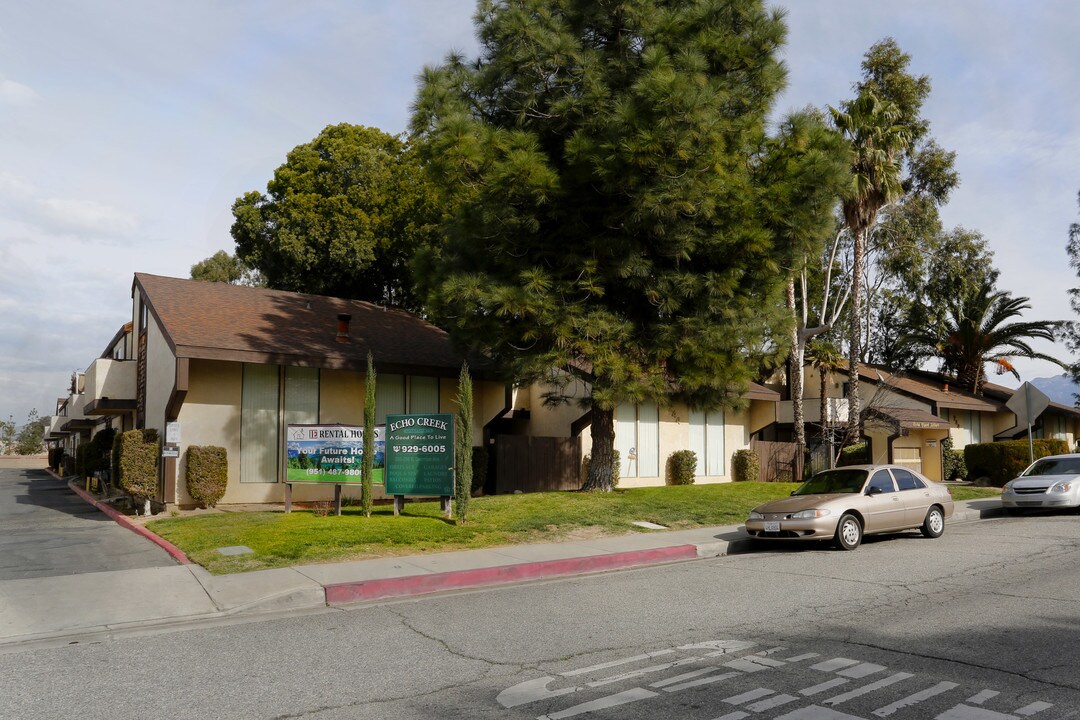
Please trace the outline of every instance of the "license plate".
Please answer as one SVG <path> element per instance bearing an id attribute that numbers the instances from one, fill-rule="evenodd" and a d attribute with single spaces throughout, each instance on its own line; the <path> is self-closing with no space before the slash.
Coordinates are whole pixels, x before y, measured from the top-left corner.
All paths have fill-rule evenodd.
<path id="1" fill-rule="evenodd" d="M 770 522 L 764 522 L 764 532 L 780 532 L 780 521 L 772 521 Z"/>

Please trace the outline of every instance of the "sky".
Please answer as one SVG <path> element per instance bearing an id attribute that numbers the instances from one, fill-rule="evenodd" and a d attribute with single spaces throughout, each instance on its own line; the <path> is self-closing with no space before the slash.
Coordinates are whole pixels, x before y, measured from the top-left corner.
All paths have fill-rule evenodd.
<path id="1" fill-rule="evenodd" d="M 65 393 L 72 371 L 84 371 L 129 317 L 134 272 L 188 277 L 191 265 L 222 249 L 232 252 L 230 205 L 244 192 L 264 189 L 290 149 L 313 139 L 326 125 L 348 122 L 404 133 L 422 66 L 439 63 L 451 49 L 475 57 L 474 0 L 244 0 L 218 1 L 0 0 L 0 418 L 23 423 L 32 407 L 47 416 Z M 912 57 L 911 71 L 930 76 L 934 89 L 923 111 L 939 144 L 956 152 L 961 184 L 943 211 L 944 224 L 981 231 L 994 252 L 1000 288 L 1032 300 L 1024 319 L 1073 319 L 1066 290 L 1080 284 L 1064 250 L 1070 223 L 1077 221 L 1080 184 L 1080 6 L 1071 0 L 909 0 L 903 3 L 871 3 L 864 0 L 789 0 L 769 5 L 786 8 L 788 87 L 777 103 L 777 114 L 809 105 L 823 107 L 850 98 L 863 55 L 873 43 L 890 36 Z M 1018 361 L 1023 381 L 1060 373 L 1056 366 L 1041 361 Z M 1043 343 L 1038 350 L 1072 361 L 1067 349 Z M 990 379 L 1015 386 L 1009 375 Z"/>

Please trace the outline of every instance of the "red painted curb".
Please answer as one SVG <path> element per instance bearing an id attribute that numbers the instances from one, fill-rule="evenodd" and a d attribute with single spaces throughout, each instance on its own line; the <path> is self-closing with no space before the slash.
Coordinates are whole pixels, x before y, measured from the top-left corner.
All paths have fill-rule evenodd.
<path id="1" fill-rule="evenodd" d="M 81 488 L 73 481 L 68 481 L 69 488 L 85 501 L 108 516 L 118 524 L 132 531 L 163 548 L 166 552 L 178 562 L 185 565 L 194 564 L 178 547 L 145 528 L 132 522 L 123 514 L 106 504 L 98 501 Z"/>
<path id="2" fill-rule="evenodd" d="M 697 558 L 697 548 L 694 544 L 672 547 L 601 555 L 423 575 L 333 584 L 325 586 L 327 605 L 333 605 L 415 595 L 457 589 L 501 584 L 537 579 L 624 568 L 641 565 Z"/>

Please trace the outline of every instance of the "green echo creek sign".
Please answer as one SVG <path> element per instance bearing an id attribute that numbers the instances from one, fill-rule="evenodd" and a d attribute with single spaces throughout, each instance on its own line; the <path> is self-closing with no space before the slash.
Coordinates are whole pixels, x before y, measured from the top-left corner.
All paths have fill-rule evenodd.
<path id="1" fill-rule="evenodd" d="M 414 496 L 452 496 L 454 492 L 454 423 L 452 414 L 408 414 L 404 415 L 388 415 L 386 420 L 385 469 L 385 491 L 387 495 Z"/>

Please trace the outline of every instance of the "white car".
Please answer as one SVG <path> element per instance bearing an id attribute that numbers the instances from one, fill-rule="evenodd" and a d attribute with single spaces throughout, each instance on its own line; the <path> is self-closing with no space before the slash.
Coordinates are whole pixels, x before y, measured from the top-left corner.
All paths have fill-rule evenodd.
<path id="1" fill-rule="evenodd" d="M 1025 509 L 1080 508 L 1080 454 L 1068 454 L 1039 458 L 1018 477 L 1006 483 L 1001 496 L 1002 506 L 1009 514 L 1018 514 Z"/>

